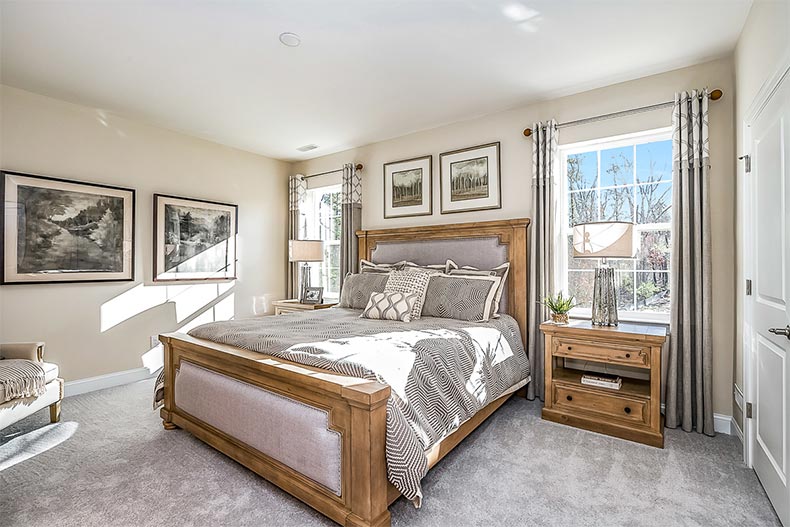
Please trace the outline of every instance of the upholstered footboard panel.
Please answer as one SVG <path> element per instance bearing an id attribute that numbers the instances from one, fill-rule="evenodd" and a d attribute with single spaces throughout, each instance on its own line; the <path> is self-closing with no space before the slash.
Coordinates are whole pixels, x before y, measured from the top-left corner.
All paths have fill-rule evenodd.
<path id="1" fill-rule="evenodd" d="M 175 403 L 177 408 L 197 418 L 278 461 L 329 489 L 337 495 L 341 495 L 342 443 L 340 433 L 329 428 L 329 412 L 203 368 L 183 360 L 175 379 Z"/>

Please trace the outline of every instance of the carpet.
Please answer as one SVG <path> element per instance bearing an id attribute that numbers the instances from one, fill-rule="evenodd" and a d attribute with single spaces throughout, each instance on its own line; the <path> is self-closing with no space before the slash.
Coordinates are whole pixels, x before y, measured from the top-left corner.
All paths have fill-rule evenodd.
<path id="1" fill-rule="evenodd" d="M 540 420 L 540 403 L 514 397 L 441 462 L 423 479 L 424 503 L 419 511 L 402 498 L 390 507 L 393 526 L 629 526 L 706 525 L 771 526 L 780 524 L 755 474 L 741 463 L 741 445 L 735 437 L 720 435 L 713 438 L 667 429 L 665 449 L 661 450 Z M 182 430 L 165 431 L 151 405 L 152 380 L 68 398 L 63 403 L 62 423 L 48 425 L 48 412 L 42 411 L 0 432 L 0 525 L 18 527 L 52 525 L 64 527 L 107 526 L 334 526 L 331 521 Z"/>

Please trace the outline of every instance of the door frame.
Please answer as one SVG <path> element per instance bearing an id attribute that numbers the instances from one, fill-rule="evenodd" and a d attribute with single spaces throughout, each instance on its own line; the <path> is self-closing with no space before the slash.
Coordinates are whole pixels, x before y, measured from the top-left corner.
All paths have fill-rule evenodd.
<path id="1" fill-rule="evenodd" d="M 742 174 L 740 190 L 743 197 L 741 203 L 742 218 L 741 227 L 741 237 L 742 243 L 740 259 L 742 274 L 736 290 L 741 291 L 738 300 L 741 304 L 743 316 L 742 333 L 742 343 L 743 397 L 744 405 L 742 409 L 743 435 L 743 461 L 749 468 L 753 468 L 753 451 L 751 447 L 752 441 L 755 436 L 754 419 L 746 419 L 746 404 L 756 400 L 754 376 L 756 372 L 754 351 L 756 340 L 753 323 L 752 301 L 745 293 L 745 280 L 754 277 L 754 262 L 747 256 L 753 254 L 753 239 L 751 235 L 753 225 L 752 218 L 754 194 L 753 189 L 753 179 L 746 171 L 743 162 L 739 162 L 735 172 Z M 790 54 L 783 59 L 775 73 L 764 82 L 748 109 L 741 124 L 742 134 L 741 155 L 753 155 L 751 125 L 785 82 L 790 84 Z"/>

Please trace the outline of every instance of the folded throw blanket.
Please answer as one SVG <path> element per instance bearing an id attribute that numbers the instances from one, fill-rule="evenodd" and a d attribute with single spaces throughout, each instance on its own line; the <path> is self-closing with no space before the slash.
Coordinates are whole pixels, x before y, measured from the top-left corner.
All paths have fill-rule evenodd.
<path id="1" fill-rule="evenodd" d="M 45 371 L 41 365 L 33 361 L 22 359 L 4 359 L 0 361 L 0 386 L 2 386 L 0 403 L 4 403 L 13 399 L 37 396 L 43 395 L 46 391 Z"/>

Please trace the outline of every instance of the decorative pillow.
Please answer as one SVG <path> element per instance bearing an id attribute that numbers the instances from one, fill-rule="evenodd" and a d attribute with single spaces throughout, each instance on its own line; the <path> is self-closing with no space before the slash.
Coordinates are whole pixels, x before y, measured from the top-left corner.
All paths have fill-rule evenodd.
<path id="1" fill-rule="evenodd" d="M 360 318 L 391 320 L 410 322 L 412 319 L 412 312 L 414 305 L 418 298 L 417 293 L 372 293 L 368 302 Z"/>
<path id="2" fill-rule="evenodd" d="M 395 270 L 399 270 L 403 268 L 405 264 L 403 261 L 392 264 L 378 264 L 368 261 L 364 259 L 360 259 L 360 273 L 388 273 Z"/>
<path id="3" fill-rule="evenodd" d="M 393 293 L 416 294 L 418 297 L 413 306 L 411 320 L 416 320 L 420 318 L 422 307 L 431 275 L 431 273 L 415 270 L 409 271 L 394 271 L 389 273 L 387 283 L 384 290 L 385 293 Z"/>
<path id="4" fill-rule="evenodd" d="M 497 290 L 501 280 L 498 276 L 461 276 L 449 274 L 451 275 L 433 275 L 430 280 L 422 312 L 423 316 L 428 316 L 478 322 L 487 321 L 491 318 Z"/>
<path id="5" fill-rule="evenodd" d="M 455 267 L 455 269 L 451 269 L 448 274 L 452 275 L 467 276 L 498 276 L 501 280 L 495 295 L 495 301 L 492 308 L 491 318 L 497 318 L 499 313 L 501 297 L 504 290 L 506 280 L 509 273 L 510 263 L 506 262 L 498 266 L 491 270 L 482 270 L 469 266 L 458 267 L 452 260 L 448 260 L 448 266 L 451 262 Z"/>
<path id="6" fill-rule="evenodd" d="M 357 309 L 364 309 L 372 293 L 379 293 L 383 292 L 387 282 L 388 275 L 384 273 L 366 273 L 362 274 L 350 274 L 345 277 L 341 290 L 340 299 L 337 307 Z"/>

